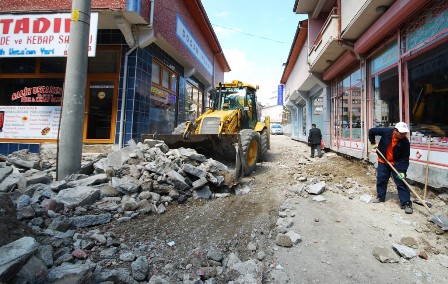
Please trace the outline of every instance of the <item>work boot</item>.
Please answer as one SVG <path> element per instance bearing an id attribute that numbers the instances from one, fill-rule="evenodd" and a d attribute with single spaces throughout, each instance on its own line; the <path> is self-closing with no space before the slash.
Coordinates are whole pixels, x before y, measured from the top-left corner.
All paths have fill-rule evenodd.
<path id="1" fill-rule="evenodd" d="M 371 203 L 376 203 L 385 202 L 385 200 L 379 197 L 377 197 L 371 201 L 373 202 Z"/>
<path id="2" fill-rule="evenodd" d="M 408 214 L 412 214 L 413 212 L 412 205 L 410 204 L 405 204 L 404 209 L 405 213 Z"/>

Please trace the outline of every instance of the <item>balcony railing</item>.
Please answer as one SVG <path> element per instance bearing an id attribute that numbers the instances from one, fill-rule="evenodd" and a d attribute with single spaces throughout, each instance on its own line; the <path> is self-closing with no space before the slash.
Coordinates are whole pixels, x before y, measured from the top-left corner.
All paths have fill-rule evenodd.
<path id="1" fill-rule="evenodd" d="M 325 48 L 331 41 L 338 40 L 338 22 L 337 7 L 334 7 L 330 13 L 328 17 L 324 23 L 318 35 L 310 48 L 309 53 L 309 61 L 311 65 L 318 59 L 319 54 L 321 54 L 323 48 Z"/>

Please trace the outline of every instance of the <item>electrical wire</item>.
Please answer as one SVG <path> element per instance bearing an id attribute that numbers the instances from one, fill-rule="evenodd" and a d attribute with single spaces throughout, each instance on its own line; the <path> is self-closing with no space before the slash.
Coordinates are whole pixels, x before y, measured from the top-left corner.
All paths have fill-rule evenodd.
<path id="1" fill-rule="evenodd" d="M 291 43 L 280 41 L 273 39 L 261 36 L 251 34 L 247 33 L 231 28 L 226 27 L 219 25 L 211 23 L 212 26 L 214 26 L 229 30 L 233 31 L 246 35 L 263 39 L 279 43 L 286 44 L 290 45 Z"/>

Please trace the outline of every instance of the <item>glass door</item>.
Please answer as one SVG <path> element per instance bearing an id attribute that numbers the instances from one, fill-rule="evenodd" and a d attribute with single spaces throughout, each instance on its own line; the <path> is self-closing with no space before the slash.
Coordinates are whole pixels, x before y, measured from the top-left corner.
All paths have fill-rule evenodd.
<path id="1" fill-rule="evenodd" d="M 88 143 L 113 143 L 115 134 L 116 110 L 115 100 L 117 87 L 115 80 L 88 80 L 88 88 L 86 96 L 86 107 L 84 123 L 84 140 Z"/>

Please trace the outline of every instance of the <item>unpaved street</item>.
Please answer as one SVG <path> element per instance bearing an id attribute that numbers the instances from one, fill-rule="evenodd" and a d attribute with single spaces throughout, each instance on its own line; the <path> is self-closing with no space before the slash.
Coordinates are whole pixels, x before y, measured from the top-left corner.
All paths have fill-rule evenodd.
<path id="1" fill-rule="evenodd" d="M 368 195 L 375 196 L 375 178 L 373 165 L 365 165 L 358 161 L 351 162 L 347 159 L 330 154 L 321 159 L 314 159 L 307 165 L 297 165 L 297 161 L 303 160 L 302 154 L 308 158 L 308 148 L 304 143 L 294 142 L 284 136 L 273 136 L 272 141 L 272 162 L 265 166 L 270 168 L 265 172 L 272 172 L 268 182 L 277 190 L 283 201 L 282 210 L 292 217 L 293 224 L 291 229 L 302 237 L 302 241 L 291 248 L 274 247 L 276 264 L 287 272 L 291 283 L 443 283 L 448 279 L 446 235 L 434 224 L 427 221 L 428 214 L 423 206 L 414 205 L 414 214 L 407 216 L 399 206 L 396 190 L 391 180 L 387 202 L 383 204 L 374 204 L 363 201 Z M 376 259 L 373 253 L 375 247 L 383 247 L 391 249 L 393 244 L 409 244 L 412 240 L 416 254 L 423 251 L 428 254 L 428 261 L 418 257 L 407 260 L 399 257 L 399 263 L 382 263 Z M 314 201 L 312 195 L 295 193 L 299 183 L 307 183 L 313 178 L 326 181 L 326 190 L 322 195 L 326 200 L 322 202 Z M 446 204 L 434 195 L 430 194 L 434 206 L 432 211 L 447 214 Z M 256 184 L 266 182 L 264 175 L 257 174 L 255 178 Z M 296 181 L 301 177 L 307 177 L 307 182 Z"/>
<path id="2" fill-rule="evenodd" d="M 269 161 L 259 165 L 255 173 L 244 179 L 236 192 L 247 192 L 207 201 L 195 201 L 185 205 L 168 207 L 168 211 L 161 215 L 152 215 L 139 218 L 135 221 L 116 225 L 112 230 L 116 233 L 122 235 L 125 242 L 133 243 L 138 242 L 158 241 L 162 244 L 171 241 L 175 243 L 174 247 L 154 251 L 153 266 L 163 271 L 167 263 L 172 263 L 170 269 L 179 268 L 180 272 L 172 271 L 168 274 L 189 274 L 192 280 L 197 272 L 190 265 L 194 254 L 215 247 L 227 254 L 236 253 L 242 261 L 257 259 L 260 253 L 264 256 L 263 283 L 441 283 L 448 279 L 448 264 L 446 236 L 440 228 L 427 220 L 428 215 L 422 206 L 414 205 L 414 214 L 406 215 L 399 207 L 395 188 L 391 182 L 387 203 L 375 204 L 361 200 L 375 195 L 375 179 L 373 166 L 328 153 L 322 158 L 309 159 L 309 146 L 285 136 L 272 136 Z M 288 249 L 275 244 L 277 234 L 284 229 L 275 227 L 280 215 L 292 219 L 292 226 L 285 229 L 299 234 L 302 240 Z M 417 256 L 407 260 L 392 251 L 392 244 L 404 244 L 413 248 L 416 253 L 427 252 L 427 261 Z M 314 196 L 303 190 L 306 185 L 325 180 L 325 191 L 320 195 L 325 201 L 313 201 Z M 374 257 L 375 247 L 383 247 L 394 254 L 398 263 L 382 263 Z M 447 213 L 445 203 L 430 192 L 427 197 L 433 202 L 435 212 Z M 216 277 L 224 283 L 229 277 Z"/>
<path id="3" fill-rule="evenodd" d="M 131 195 L 101 199 L 89 206 L 80 206 L 72 213 L 94 217 L 112 211 L 111 220 L 98 225 L 78 227 L 70 232 L 59 232 L 63 228 L 49 229 L 64 221 L 66 217 L 47 212 L 40 217 L 40 225 L 46 230 L 33 225 L 39 218 L 15 223 L 14 205 L 5 198 L 1 199 L 0 229 L 4 245 L 22 236 L 33 236 L 43 245 L 55 249 L 50 255 L 52 269 L 48 274 L 59 276 L 63 284 L 73 277 L 84 278 L 76 273 L 72 276 L 64 276 L 63 265 L 68 265 L 74 269 L 84 268 L 92 274 L 82 283 L 180 283 L 185 284 L 220 283 L 445 283 L 448 278 L 448 249 L 446 233 L 438 226 L 428 221 L 429 214 L 422 206 L 414 205 L 414 214 L 408 216 L 400 209 L 394 184 L 390 183 L 386 203 L 373 204 L 369 201 L 375 196 L 375 171 L 373 166 L 364 162 L 339 156 L 334 153 L 326 153 L 323 158 L 309 159 L 309 146 L 283 135 L 271 137 L 271 148 L 267 161 L 257 165 L 256 171 L 232 189 L 221 187 L 210 200 L 198 199 L 193 196 L 183 202 L 162 196 L 157 210 L 143 211 L 125 210 L 124 203 Z M 426 199 L 433 203 L 432 212 L 447 216 L 448 193 L 429 191 Z M 103 205 L 109 200 L 117 200 L 121 205 L 108 209 Z M 106 182 L 102 188 L 103 195 L 111 190 Z M 22 218 L 27 211 L 22 209 L 17 212 Z"/>

